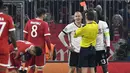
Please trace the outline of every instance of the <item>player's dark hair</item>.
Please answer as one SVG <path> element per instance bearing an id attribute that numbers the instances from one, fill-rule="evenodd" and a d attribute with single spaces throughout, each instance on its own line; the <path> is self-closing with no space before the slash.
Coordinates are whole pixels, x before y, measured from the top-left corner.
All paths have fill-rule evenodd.
<path id="1" fill-rule="evenodd" d="M 46 9 L 42 8 L 39 8 L 36 12 L 37 16 L 40 17 L 40 16 L 45 14 L 46 13 Z"/>
<path id="2" fill-rule="evenodd" d="M 40 47 L 36 46 L 35 47 L 35 52 L 36 56 L 40 56 L 42 53 L 42 49 Z"/>
<path id="3" fill-rule="evenodd" d="M 94 10 L 93 9 L 89 9 L 86 11 L 87 15 L 86 13 L 86 18 L 89 20 L 94 20 Z"/>

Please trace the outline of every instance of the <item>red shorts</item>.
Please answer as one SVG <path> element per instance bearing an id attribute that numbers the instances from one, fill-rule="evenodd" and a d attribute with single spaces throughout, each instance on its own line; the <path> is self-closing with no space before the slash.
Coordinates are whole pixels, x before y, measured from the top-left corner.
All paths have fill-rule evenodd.
<path id="1" fill-rule="evenodd" d="M 41 56 L 37 56 L 33 57 L 32 58 L 29 63 L 29 66 L 34 66 L 32 65 L 40 66 L 44 66 L 46 61 L 45 56 L 43 53 Z"/>
<path id="2" fill-rule="evenodd" d="M 0 68 L 7 68 L 9 66 L 8 62 L 9 58 L 9 54 L 0 54 Z"/>

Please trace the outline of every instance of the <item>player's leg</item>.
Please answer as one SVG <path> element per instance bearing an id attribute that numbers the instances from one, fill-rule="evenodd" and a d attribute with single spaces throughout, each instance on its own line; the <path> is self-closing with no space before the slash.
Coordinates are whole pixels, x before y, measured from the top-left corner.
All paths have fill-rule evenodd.
<path id="1" fill-rule="evenodd" d="M 109 73 L 108 70 L 107 64 L 103 65 L 102 64 L 103 73 Z"/>
<path id="2" fill-rule="evenodd" d="M 88 67 L 82 67 L 81 69 L 81 73 L 88 73 Z"/>
<path id="3" fill-rule="evenodd" d="M 95 60 L 96 58 L 95 65 L 95 73 L 97 73 L 97 67 L 99 64 L 101 59 L 100 52 L 101 51 L 96 51 L 96 53 Z"/>
<path id="4" fill-rule="evenodd" d="M 18 59 L 16 60 L 15 58 L 14 60 L 15 54 L 11 53 L 13 54 L 10 54 L 10 56 L 9 60 L 10 66 L 8 68 L 8 72 L 11 73 L 19 73 L 18 68 L 20 67 L 21 63 L 22 62 Z"/>
<path id="5" fill-rule="evenodd" d="M 95 66 L 94 71 L 95 69 L 95 73 L 97 73 L 97 66 Z"/>
<path id="6" fill-rule="evenodd" d="M 79 53 L 76 53 L 75 57 L 76 56 L 75 62 L 76 60 L 76 73 L 81 73 L 81 67 L 79 67 Z"/>
<path id="7" fill-rule="evenodd" d="M 27 73 L 28 68 L 25 66 L 25 62 L 23 65 L 22 63 L 19 69 L 18 68 L 19 72 L 20 73 Z"/>
<path id="8" fill-rule="evenodd" d="M 107 64 L 108 64 L 107 58 L 105 52 L 106 51 L 101 51 L 100 54 L 100 61 L 99 65 L 102 66 L 103 72 L 104 73 L 108 73 L 108 68 Z"/>
<path id="9" fill-rule="evenodd" d="M 9 58 L 9 54 L 0 54 L 0 73 L 6 73 L 7 69 L 8 71 L 7 67 L 9 66 L 8 63 Z"/>
<path id="10" fill-rule="evenodd" d="M 28 69 L 27 73 L 35 73 L 35 65 L 32 65 L 28 67 Z"/>
<path id="11" fill-rule="evenodd" d="M 35 57 L 32 57 L 28 62 L 28 68 L 27 73 L 34 73 L 35 71 Z"/>
<path id="12" fill-rule="evenodd" d="M 74 73 L 75 69 L 76 69 L 76 62 L 77 64 L 76 59 L 76 53 L 74 52 L 69 52 L 69 56 L 68 60 L 69 66 L 69 72 L 67 73 Z"/>
<path id="13" fill-rule="evenodd" d="M 67 73 L 74 73 L 75 69 L 75 67 L 71 67 L 73 66 L 69 67 L 69 72 Z"/>
<path id="14" fill-rule="evenodd" d="M 88 68 L 90 69 L 90 73 L 95 73 L 95 68 L 93 67 Z"/>
<path id="15" fill-rule="evenodd" d="M 77 67 L 76 70 L 77 73 L 81 73 L 81 68 Z"/>
<path id="16" fill-rule="evenodd" d="M 40 55 L 42 56 L 37 56 L 35 60 L 36 62 L 36 72 L 39 73 L 43 73 L 43 69 L 46 61 L 45 54 Z"/>

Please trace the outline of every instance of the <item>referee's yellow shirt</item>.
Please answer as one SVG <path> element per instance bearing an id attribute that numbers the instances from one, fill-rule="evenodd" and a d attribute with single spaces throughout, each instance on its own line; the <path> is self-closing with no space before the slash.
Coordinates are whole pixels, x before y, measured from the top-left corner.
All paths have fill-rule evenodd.
<path id="1" fill-rule="evenodd" d="M 74 38 L 81 36 L 82 38 L 81 42 L 80 43 L 81 48 L 82 47 L 86 47 L 86 48 L 90 46 L 90 45 L 95 46 L 96 44 L 96 40 L 98 32 L 98 24 L 94 21 L 91 23 L 86 24 L 84 27 L 82 27 L 77 29 L 75 33 Z"/>

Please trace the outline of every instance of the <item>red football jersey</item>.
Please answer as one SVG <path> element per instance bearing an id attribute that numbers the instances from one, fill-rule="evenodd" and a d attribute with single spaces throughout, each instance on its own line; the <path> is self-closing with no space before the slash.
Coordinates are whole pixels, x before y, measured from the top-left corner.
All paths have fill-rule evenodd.
<path id="1" fill-rule="evenodd" d="M 33 44 L 27 41 L 18 40 L 16 43 L 17 43 L 18 51 L 16 55 L 15 54 L 10 54 L 10 58 L 11 66 L 16 66 L 18 69 L 21 65 L 21 56 L 27 54 L 27 51 L 29 47 L 33 46 Z M 11 44 L 10 43 L 9 50 L 10 48 L 10 53 L 12 53 L 12 52 L 14 49 L 13 45 Z M 17 59 L 15 61 L 14 57 L 16 57 L 17 55 Z M 31 57 L 28 57 L 29 60 Z"/>
<path id="2" fill-rule="evenodd" d="M 24 38 L 28 41 L 32 43 L 37 46 L 40 46 L 41 48 L 45 47 L 45 36 L 51 35 L 50 34 L 49 28 L 47 22 L 44 22 L 43 20 L 36 18 L 35 19 L 29 20 L 26 25 L 24 31 L 25 35 L 24 33 Z M 43 53 L 45 53 L 45 49 L 43 49 Z"/>
<path id="3" fill-rule="evenodd" d="M 0 49 L 0 54 L 3 53 L 5 54 L 6 52 L 6 54 L 9 53 L 9 47 L 8 49 L 9 43 L 8 45 L 8 40 L 9 36 L 8 38 L 9 34 L 9 31 L 14 31 L 15 30 L 13 21 L 11 16 L 1 13 L 0 14 L 0 46 L 1 44 Z"/>
<path id="4" fill-rule="evenodd" d="M 18 49 L 19 56 L 21 53 L 25 54 L 23 53 L 27 52 L 28 48 L 34 45 L 30 42 L 21 40 L 19 40 L 16 42 Z M 12 43 L 9 48 L 10 50 L 11 53 L 14 49 Z"/>

